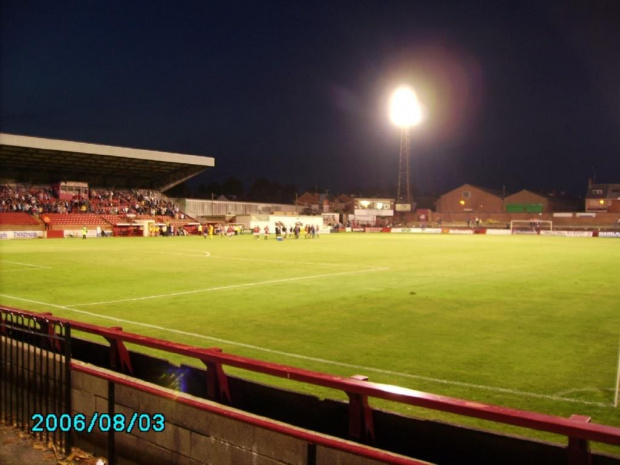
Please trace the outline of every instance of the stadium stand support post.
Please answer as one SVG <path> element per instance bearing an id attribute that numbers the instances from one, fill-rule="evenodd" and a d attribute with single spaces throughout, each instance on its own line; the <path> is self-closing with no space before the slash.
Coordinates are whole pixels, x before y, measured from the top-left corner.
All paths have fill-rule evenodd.
<path id="1" fill-rule="evenodd" d="M 110 345 L 110 368 L 114 370 L 118 370 L 123 373 L 128 373 L 133 375 L 134 373 L 131 363 L 129 352 L 121 340 L 108 336 L 104 337 Z M 114 327 L 109 328 L 116 331 L 122 331 L 122 327 Z"/>
<path id="2" fill-rule="evenodd" d="M 317 448 L 316 444 L 312 443 L 307 443 L 307 448 L 306 465 L 316 465 Z"/>
<path id="3" fill-rule="evenodd" d="M 207 367 L 207 398 L 222 403 L 228 402 L 228 405 L 232 405 L 232 401 L 230 393 L 227 375 L 225 373 L 220 362 L 214 361 L 207 358 L 201 358 L 201 360 Z M 212 348 L 211 351 L 222 352 L 222 349 L 216 348 Z"/>
<path id="4" fill-rule="evenodd" d="M 568 465 L 591 465 L 592 463 L 589 442 L 584 439 L 569 437 L 567 450 L 568 454 Z M 579 415 L 571 415 L 570 420 L 579 422 L 588 423 L 591 421 L 591 417 Z"/>
<path id="5" fill-rule="evenodd" d="M 350 438 L 358 441 L 365 442 L 369 441 L 374 442 L 375 438 L 372 411 L 368 403 L 368 397 L 365 395 L 347 392 L 349 400 L 349 434 Z M 368 377 L 363 375 L 355 375 L 350 378 L 360 381 L 368 381 Z"/>

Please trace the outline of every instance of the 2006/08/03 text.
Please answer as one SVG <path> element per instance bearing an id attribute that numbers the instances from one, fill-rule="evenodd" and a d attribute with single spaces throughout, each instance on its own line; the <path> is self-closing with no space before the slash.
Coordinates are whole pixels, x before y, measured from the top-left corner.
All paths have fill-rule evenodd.
<path id="1" fill-rule="evenodd" d="M 124 414 L 117 413 L 113 414 L 94 412 L 92 416 L 88 417 L 82 413 L 78 413 L 73 415 L 65 414 L 60 415 L 54 414 L 49 414 L 45 415 L 38 413 L 34 414 L 31 418 L 34 423 L 32 427 L 32 432 L 52 432 L 59 431 L 66 432 L 70 431 L 83 432 L 85 431 L 89 433 L 96 429 L 102 432 L 109 432 L 109 431 L 130 433 L 135 430 L 142 432 L 146 432 L 150 431 L 161 432 L 165 430 L 165 416 L 159 413 L 151 414 L 133 412 L 135 413 L 128 417 Z"/>

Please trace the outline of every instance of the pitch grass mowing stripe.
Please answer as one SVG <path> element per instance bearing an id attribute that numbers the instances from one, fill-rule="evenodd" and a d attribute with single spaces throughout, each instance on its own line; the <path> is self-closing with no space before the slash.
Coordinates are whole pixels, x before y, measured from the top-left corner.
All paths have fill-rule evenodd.
<path id="1" fill-rule="evenodd" d="M 37 301 L 3 294 L 0 297 L 51 307 L 103 319 L 167 332 L 230 345 L 254 350 L 323 364 L 348 368 L 364 372 L 371 372 L 436 383 L 507 394 L 518 396 L 587 405 L 608 408 L 613 408 L 612 404 L 588 401 L 552 395 L 548 395 L 499 387 L 489 386 L 442 379 L 428 377 L 357 365 L 281 351 L 253 345 L 174 329 L 100 314 L 76 309 L 71 306 L 65 306 Z"/>
<path id="2" fill-rule="evenodd" d="M 304 276 L 274 280 L 263 281 L 210 288 L 155 295 L 117 300 L 78 304 L 74 304 L 67 306 L 67 308 L 104 305 L 116 303 L 120 303 L 174 297 L 182 295 L 194 294 L 208 292 L 218 291 L 265 285 L 279 284 L 289 282 L 341 276 L 389 270 L 389 268 L 373 268 L 371 269 L 336 273 L 316 275 Z"/>

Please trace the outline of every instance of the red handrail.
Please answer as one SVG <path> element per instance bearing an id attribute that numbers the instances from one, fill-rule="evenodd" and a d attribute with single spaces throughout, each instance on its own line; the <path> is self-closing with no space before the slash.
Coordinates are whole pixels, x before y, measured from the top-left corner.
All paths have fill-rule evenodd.
<path id="1" fill-rule="evenodd" d="M 237 410 L 204 401 L 200 401 L 178 395 L 158 386 L 140 383 L 124 377 L 86 366 L 80 363 L 72 362 L 72 369 L 76 371 L 81 372 L 136 389 L 154 395 L 187 405 L 191 407 L 250 424 L 315 444 L 361 456 L 381 461 L 388 464 L 399 465 L 428 465 L 428 462 L 421 461 L 365 446 L 281 423 L 272 421 Z"/>
<path id="2" fill-rule="evenodd" d="M 138 345 L 195 358 L 207 363 L 229 366 L 282 378 L 343 391 L 349 394 L 370 397 L 497 422 L 565 436 L 575 439 L 600 442 L 620 446 L 620 428 L 533 412 L 514 409 L 432 394 L 396 386 L 331 375 L 224 353 L 217 349 L 205 349 L 153 338 L 112 328 L 107 328 L 80 322 L 7 307 L 0 307 L 2 311 L 27 315 L 38 318 L 45 317 L 49 322 L 70 323 L 73 331 L 80 331 L 101 336 L 110 341 L 115 340 Z"/>

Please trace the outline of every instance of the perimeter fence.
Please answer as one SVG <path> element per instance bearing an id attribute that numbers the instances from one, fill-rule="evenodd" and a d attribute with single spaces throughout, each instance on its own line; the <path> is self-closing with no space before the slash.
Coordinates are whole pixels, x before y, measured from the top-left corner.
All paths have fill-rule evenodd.
<path id="1" fill-rule="evenodd" d="M 6 425 L 13 425 L 29 432 L 38 439 L 47 443 L 52 442 L 66 452 L 70 451 L 72 446 L 71 424 L 71 326 L 69 322 L 50 321 L 47 316 L 12 312 L 2 310 L 0 322 L 0 417 Z"/>

